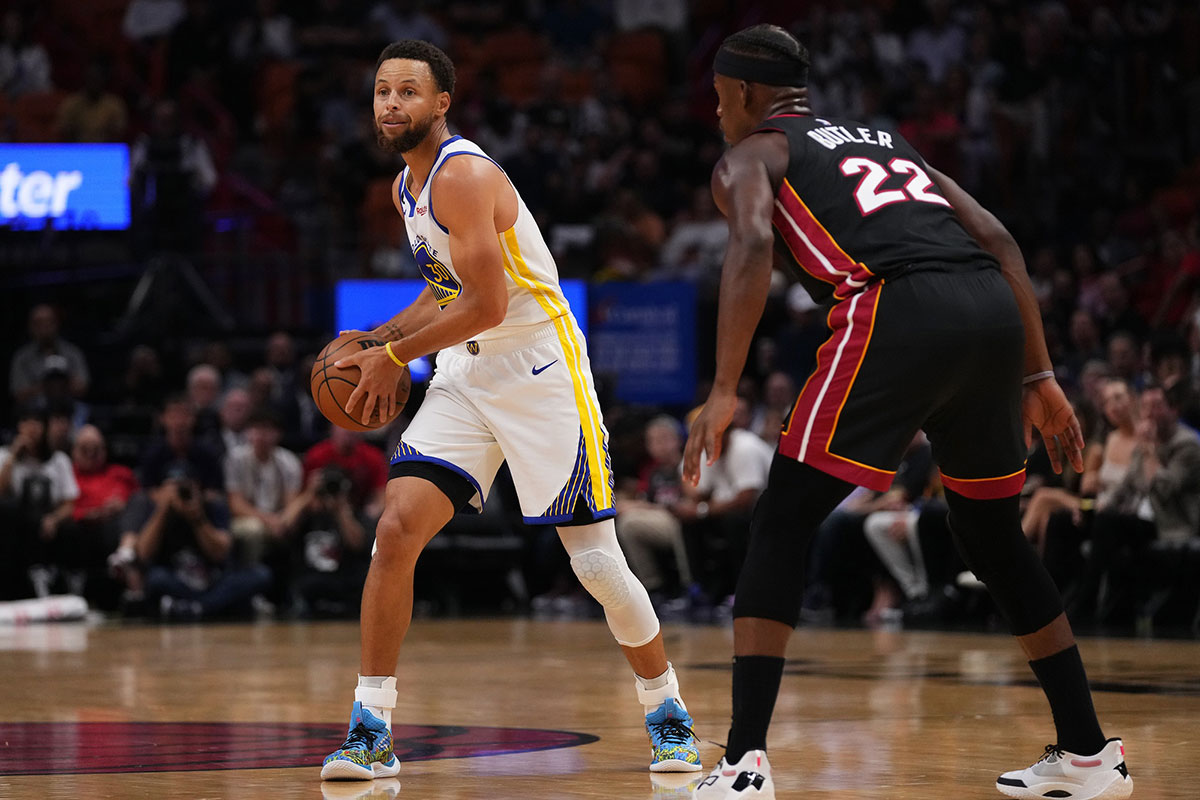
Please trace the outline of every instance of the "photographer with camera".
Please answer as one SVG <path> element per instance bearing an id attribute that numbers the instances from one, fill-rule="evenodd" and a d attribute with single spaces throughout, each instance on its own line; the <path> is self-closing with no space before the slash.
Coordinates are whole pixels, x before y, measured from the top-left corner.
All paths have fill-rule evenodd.
<path id="1" fill-rule="evenodd" d="M 363 585 L 369 564 L 367 531 L 357 515 L 351 501 L 353 484 L 348 474 L 336 465 L 331 465 L 311 474 L 305 488 L 284 513 L 287 529 L 291 534 L 292 598 L 299 616 L 351 616 L 357 614 Z"/>
<path id="2" fill-rule="evenodd" d="M 127 610 L 138 605 L 142 599 L 157 600 L 165 616 L 198 616 L 232 610 L 270 582 L 268 570 L 247 570 L 254 590 L 242 597 L 237 591 L 231 601 L 219 592 L 213 599 L 207 595 L 217 589 L 224 590 L 223 579 L 239 575 L 225 567 L 233 543 L 229 532 L 230 516 L 224 492 L 224 480 L 219 458 L 195 437 L 195 416 L 187 397 L 175 394 L 166 401 L 159 419 L 162 436 L 148 448 L 140 468 L 141 484 L 146 489 L 133 497 L 121 519 L 122 542 L 109 561 L 111 571 L 124 581 Z M 169 568 L 154 572 L 155 567 Z"/>
<path id="3" fill-rule="evenodd" d="M 357 515 L 372 526 L 382 512 L 384 491 L 387 482 L 388 468 L 383 452 L 364 441 L 361 434 L 333 426 L 329 438 L 316 444 L 306 453 L 303 463 L 305 475 L 310 476 L 328 466 L 336 466 L 351 480 L 349 498 L 351 506 Z"/>
<path id="4" fill-rule="evenodd" d="M 161 616 L 166 619 L 191 619 L 250 612 L 252 597 L 266 590 L 270 583 L 270 572 L 260 564 L 241 569 L 231 563 L 232 538 L 229 532 L 229 508 L 221 498 L 209 496 L 184 461 L 169 467 L 166 482 L 148 492 L 152 505 L 149 515 L 138 528 L 135 549 L 138 561 L 145 569 L 145 593 L 151 601 L 158 600 Z"/>

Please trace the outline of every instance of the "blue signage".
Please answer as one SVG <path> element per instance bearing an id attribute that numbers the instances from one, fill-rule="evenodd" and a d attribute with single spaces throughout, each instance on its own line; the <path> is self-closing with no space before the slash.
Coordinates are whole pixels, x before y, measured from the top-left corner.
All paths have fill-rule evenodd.
<path id="1" fill-rule="evenodd" d="M 343 280 L 338 282 L 335 291 L 335 322 L 338 330 L 370 330 L 389 320 L 413 302 L 427 285 L 426 281 L 419 279 L 399 279 L 395 280 Z M 563 293 L 586 335 L 588 285 L 583 280 L 568 280 L 560 282 Z M 419 359 L 409 365 L 413 380 L 424 381 L 431 375 L 431 367 L 425 359 Z"/>
<path id="2" fill-rule="evenodd" d="M 0 224 L 16 229 L 41 229 L 49 223 L 58 230 L 125 230 L 130 224 L 129 177 L 129 150 L 126 144 L 0 144 Z"/>
<path id="3" fill-rule="evenodd" d="M 659 282 L 655 283 L 607 283 L 591 287 L 591 333 L 589 337 L 589 352 L 594 372 L 616 378 L 615 394 L 625 403 L 652 405 L 680 405 L 693 403 L 696 387 L 696 307 L 695 286 L 685 282 Z"/>

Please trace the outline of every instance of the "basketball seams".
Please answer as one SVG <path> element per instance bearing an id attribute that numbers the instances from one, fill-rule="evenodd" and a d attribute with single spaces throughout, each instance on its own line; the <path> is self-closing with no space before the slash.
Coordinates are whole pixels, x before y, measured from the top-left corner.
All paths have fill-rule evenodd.
<path id="1" fill-rule="evenodd" d="M 386 422 L 381 421 L 375 426 L 365 425 L 345 411 L 345 401 L 339 401 L 339 393 L 335 389 L 336 384 L 345 384 L 351 387 L 350 392 L 358 385 L 358 381 L 329 370 L 343 349 L 367 339 L 378 340 L 377 336 L 365 331 L 339 343 L 332 342 L 336 347 L 322 351 L 318 360 L 314 361 L 314 367 L 310 375 L 310 392 L 319 410 L 328 419 L 341 427 L 360 432 L 370 431 L 385 426 L 394 420 L 398 413 Z M 398 393 L 407 378 L 407 390 L 403 398 L 397 395 L 397 407 L 403 409 L 411 392 L 411 375 L 406 367 L 397 385 Z M 337 407 L 336 419 L 331 419 L 324 406 L 326 399 L 320 394 L 323 387 L 328 393 L 328 405 Z M 374 413 L 373 420 L 380 420 L 378 408 Z M 362 379 L 360 371 L 357 379 Z M 345 399 L 349 399 L 348 392 Z"/>

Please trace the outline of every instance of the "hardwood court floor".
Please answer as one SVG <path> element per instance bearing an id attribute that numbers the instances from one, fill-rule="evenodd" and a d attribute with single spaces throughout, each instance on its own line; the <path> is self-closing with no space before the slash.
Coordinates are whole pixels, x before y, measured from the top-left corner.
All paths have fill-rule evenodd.
<path id="1" fill-rule="evenodd" d="M 397 782 L 322 785 L 318 777 L 319 756 L 341 742 L 357 666 L 357 625 L 285 623 L 168 627 L 65 624 L 0 629 L 0 733 L 0 798 L 238 798 L 508 800 L 591 798 L 688 798 L 689 777 L 653 781 L 644 768 L 648 752 L 629 673 L 603 623 L 508 620 L 419 621 L 414 625 L 402 661 L 397 725 L 483 726 L 571 731 L 599 738 L 577 746 L 510 755 L 406 761 Z M 779 797 L 860 800 L 1001 797 L 992 786 L 997 772 L 1031 763 L 1053 735 L 1047 707 L 1013 641 L 1000 635 L 804 630 L 794 637 L 770 743 Z M 1200 798 L 1200 642 L 1086 639 L 1081 642 L 1107 732 L 1124 736 L 1138 798 Z M 724 741 L 728 721 L 730 632 L 724 627 L 666 627 L 668 646 L 702 739 Z M 107 758 L 127 729 L 151 732 L 136 753 L 138 765 L 110 774 L 18 774 L 57 769 L 69 773 L 91 757 Z M 241 737 L 237 758 L 302 754 L 294 768 L 228 769 L 209 750 L 217 730 Z M 188 771 L 140 772 L 162 754 L 195 754 Z M 316 742 L 273 747 L 279 722 L 290 730 L 316 726 Z M 243 725 L 123 726 L 128 723 L 247 723 Z M 706 765 L 714 764 L 722 751 L 708 742 L 701 748 Z M 471 737 L 461 726 L 446 731 Z"/>

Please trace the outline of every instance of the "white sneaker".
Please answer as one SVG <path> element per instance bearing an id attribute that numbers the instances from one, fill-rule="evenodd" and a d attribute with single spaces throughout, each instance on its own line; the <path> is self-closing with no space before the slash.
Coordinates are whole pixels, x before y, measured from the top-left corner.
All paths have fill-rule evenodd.
<path id="1" fill-rule="evenodd" d="M 702 781 L 693 794 L 694 800 L 742 800 L 746 798 L 754 798 L 758 800 L 774 800 L 775 794 L 766 753 L 760 749 L 746 752 L 738 763 L 730 765 L 722 757 L 715 768 L 706 779 Z"/>
<path id="2" fill-rule="evenodd" d="M 1133 787 L 1124 759 L 1124 748 L 1121 739 L 1114 738 L 1108 740 L 1100 752 L 1092 756 L 1083 756 L 1068 752 L 1055 745 L 1048 745 L 1041 759 L 1026 769 L 1004 773 L 997 779 L 996 788 L 1008 797 L 1038 800 L 1045 798 L 1061 798 L 1065 800 L 1119 800 L 1130 797 Z"/>

